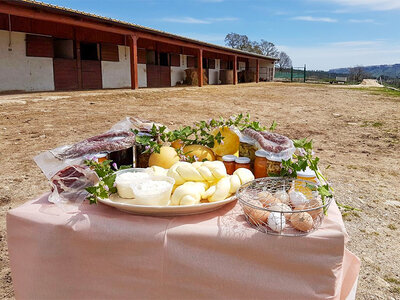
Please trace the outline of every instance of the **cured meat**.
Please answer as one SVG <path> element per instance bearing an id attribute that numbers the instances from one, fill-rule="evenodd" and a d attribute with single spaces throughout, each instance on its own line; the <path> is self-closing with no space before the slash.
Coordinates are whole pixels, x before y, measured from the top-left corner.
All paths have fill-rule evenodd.
<path id="1" fill-rule="evenodd" d="M 261 147 L 263 149 L 269 152 L 279 153 L 292 147 L 293 145 L 291 141 L 287 137 L 274 133 L 264 131 L 262 132 L 258 132 L 250 128 L 246 128 L 242 133 L 246 135 L 257 141 Z"/>
<path id="2" fill-rule="evenodd" d="M 260 132 L 260 133 L 264 138 L 273 142 L 285 149 L 291 148 L 293 145 L 291 140 L 285 136 L 275 133 L 264 131 Z"/>
<path id="3" fill-rule="evenodd" d="M 112 152 L 121 150 L 126 149 L 132 147 L 135 143 L 135 134 L 131 131 L 120 130 L 118 131 L 110 131 L 106 133 L 96 136 L 87 139 L 71 146 L 59 153 L 53 153 L 57 158 L 62 160 L 67 159 L 75 158 L 90 154 L 94 154 L 102 152 Z"/>
<path id="4" fill-rule="evenodd" d="M 98 182 L 99 178 L 95 172 L 89 168 L 85 166 L 75 165 L 71 165 L 61 170 L 54 175 L 51 180 L 52 191 L 57 190 L 58 194 L 65 193 L 73 193 L 76 191 L 80 191 L 85 189 L 86 187 L 94 185 Z"/>

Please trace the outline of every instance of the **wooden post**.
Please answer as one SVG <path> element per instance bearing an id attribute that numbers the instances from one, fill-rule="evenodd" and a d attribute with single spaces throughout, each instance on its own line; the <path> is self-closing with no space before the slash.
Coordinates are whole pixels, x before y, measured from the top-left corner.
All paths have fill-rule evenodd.
<path id="1" fill-rule="evenodd" d="M 256 83 L 259 83 L 259 79 L 260 75 L 259 70 L 259 61 L 260 60 L 256 59 Z"/>
<path id="2" fill-rule="evenodd" d="M 75 44 L 76 56 L 77 74 L 78 85 L 78 89 L 82 89 L 83 88 L 82 77 L 82 69 L 81 56 L 80 41 L 77 37 L 76 28 L 74 28 L 74 36 Z"/>
<path id="3" fill-rule="evenodd" d="M 131 89 L 138 89 L 138 71 L 137 66 L 138 62 L 137 51 L 137 36 L 133 34 L 134 35 L 130 35 L 130 40 L 129 38 L 130 44 L 130 63 L 131 83 Z"/>
<path id="4" fill-rule="evenodd" d="M 236 79 L 238 79 L 237 76 L 238 78 L 237 73 L 237 57 L 238 56 L 234 55 L 233 66 L 233 84 L 236 85 L 238 80 Z"/>
<path id="5" fill-rule="evenodd" d="M 198 86 L 201 87 L 203 86 L 203 55 L 203 51 L 200 47 L 198 54 Z"/>

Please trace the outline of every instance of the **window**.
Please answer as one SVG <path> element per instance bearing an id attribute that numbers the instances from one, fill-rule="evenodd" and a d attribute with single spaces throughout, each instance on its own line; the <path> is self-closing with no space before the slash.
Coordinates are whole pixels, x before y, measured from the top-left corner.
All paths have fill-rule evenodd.
<path id="1" fill-rule="evenodd" d="M 73 59 L 75 58 L 74 51 L 74 45 L 73 40 L 59 39 L 54 39 L 54 57 L 56 58 Z"/>
<path id="2" fill-rule="evenodd" d="M 42 36 L 38 35 L 33 35 L 27 34 L 26 37 L 26 56 L 43 57 L 53 57 L 53 41 L 51 37 Z"/>
<path id="3" fill-rule="evenodd" d="M 113 61 L 118 62 L 119 60 L 119 52 L 118 45 L 114 44 L 102 44 L 101 47 L 101 59 L 104 61 Z"/>
<path id="4" fill-rule="evenodd" d="M 98 45 L 97 43 L 80 43 L 80 46 L 81 60 L 99 60 L 99 56 Z"/>
<path id="5" fill-rule="evenodd" d="M 202 59 L 203 69 L 208 69 L 209 68 L 208 63 L 208 59 L 206 58 L 204 58 Z"/>
<path id="6" fill-rule="evenodd" d="M 156 54 L 154 50 L 146 50 L 146 64 L 155 65 L 157 64 L 156 58 Z"/>
<path id="7" fill-rule="evenodd" d="M 159 65 L 162 66 L 169 66 L 169 57 L 168 53 L 159 53 L 159 58 L 160 62 Z"/>

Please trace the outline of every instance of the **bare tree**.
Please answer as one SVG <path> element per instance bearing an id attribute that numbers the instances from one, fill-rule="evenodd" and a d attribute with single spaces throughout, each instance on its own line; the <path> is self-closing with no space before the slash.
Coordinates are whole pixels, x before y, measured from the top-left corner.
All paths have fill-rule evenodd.
<path id="1" fill-rule="evenodd" d="M 370 75 L 365 71 L 363 67 L 359 66 L 355 66 L 357 67 L 350 68 L 349 71 L 349 76 L 351 81 L 361 82 L 364 79 L 370 77 Z"/>
<path id="2" fill-rule="evenodd" d="M 292 61 L 288 55 L 284 52 L 283 51 L 279 53 L 279 61 L 276 63 L 280 70 L 285 69 L 283 68 L 288 68 L 292 67 Z"/>
<path id="3" fill-rule="evenodd" d="M 260 50 L 263 55 L 268 56 L 277 57 L 279 53 L 279 52 L 274 44 L 265 40 L 261 39 L 261 41 L 258 45 L 258 46 Z"/>

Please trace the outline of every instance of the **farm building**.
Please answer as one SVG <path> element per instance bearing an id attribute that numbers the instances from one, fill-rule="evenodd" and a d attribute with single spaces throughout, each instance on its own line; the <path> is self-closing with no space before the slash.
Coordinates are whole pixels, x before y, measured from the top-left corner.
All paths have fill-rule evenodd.
<path id="1" fill-rule="evenodd" d="M 0 91 L 22 90 L 27 91 L 44 91 L 111 88 L 168 87 L 183 83 L 192 85 L 215 84 L 237 84 L 238 82 L 269 81 L 273 80 L 275 58 L 242 51 L 191 39 L 141 26 L 34 1 L 20 0 L 1 0 L 0 8 Z"/>

